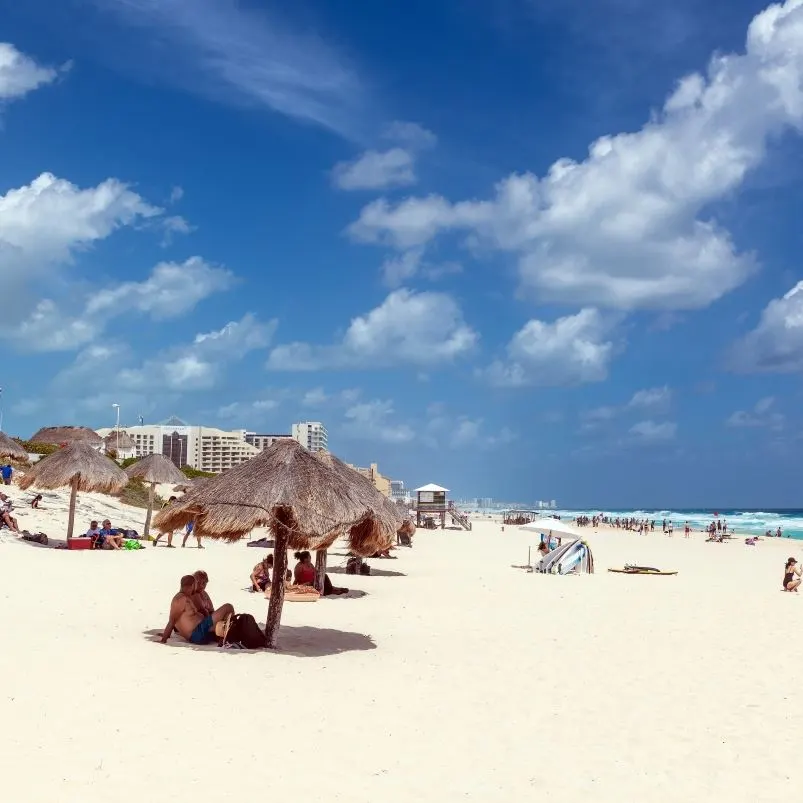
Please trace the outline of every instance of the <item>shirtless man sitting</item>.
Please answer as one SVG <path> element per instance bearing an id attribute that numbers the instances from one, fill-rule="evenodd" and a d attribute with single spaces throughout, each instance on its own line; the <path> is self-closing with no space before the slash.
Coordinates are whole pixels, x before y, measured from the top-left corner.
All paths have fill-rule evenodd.
<path id="1" fill-rule="evenodd" d="M 196 589 L 196 579 L 192 574 L 181 577 L 180 590 L 172 599 L 170 608 L 169 619 L 160 640 L 164 645 L 175 629 L 186 641 L 195 644 L 204 644 L 214 632 L 215 625 L 234 612 L 233 606 L 228 603 L 208 614 L 198 609 L 193 599 Z"/>
<path id="2" fill-rule="evenodd" d="M 193 573 L 195 580 L 195 591 L 193 595 L 193 601 L 199 611 L 207 615 L 214 613 L 214 606 L 206 590 L 209 580 L 208 575 L 204 570 L 199 570 Z"/>

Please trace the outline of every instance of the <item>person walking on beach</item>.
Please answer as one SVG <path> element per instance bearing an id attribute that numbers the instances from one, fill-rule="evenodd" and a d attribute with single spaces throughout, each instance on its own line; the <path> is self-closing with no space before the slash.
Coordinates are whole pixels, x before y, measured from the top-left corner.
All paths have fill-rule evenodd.
<path id="1" fill-rule="evenodd" d="M 171 496 L 162 506 L 162 511 L 178 499 L 176 496 Z M 172 531 L 169 533 L 167 533 L 167 548 L 174 548 L 172 542 L 173 537 L 174 533 Z M 153 546 L 156 547 L 159 541 L 165 533 L 159 533 L 153 540 Z"/>
<path id="2" fill-rule="evenodd" d="M 185 530 L 185 534 L 182 543 L 182 548 L 186 546 L 187 541 L 190 536 L 194 531 L 195 523 L 196 522 L 192 521 L 187 524 Z M 201 542 L 201 536 L 195 535 L 196 540 L 198 549 L 204 549 L 204 548 Z"/>
<path id="3" fill-rule="evenodd" d="M 798 589 L 801 584 L 801 568 L 794 557 L 790 557 L 786 563 L 783 581 L 783 590 L 789 592 L 798 592 Z"/>
<path id="4" fill-rule="evenodd" d="M 13 468 L 10 464 L 6 464 L 0 468 L 0 475 L 2 476 L 3 484 L 8 486 L 12 484 Z"/>

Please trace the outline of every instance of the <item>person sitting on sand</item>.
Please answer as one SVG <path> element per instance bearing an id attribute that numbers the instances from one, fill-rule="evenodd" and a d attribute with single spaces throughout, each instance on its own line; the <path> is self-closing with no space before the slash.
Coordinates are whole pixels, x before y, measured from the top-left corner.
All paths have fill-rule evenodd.
<path id="1" fill-rule="evenodd" d="M 270 573 L 274 565 L 274 558 L 273 554 L 268 554 L 265 558 L 256 565 L 254 567 L 250 577 L 251 581 L 251 592 L 264 591 L 270 585 L 271 579 Z"/>
<path id="2" fill-rule="evenodd" d="M 783 582 L 783 590 L 790 592 L 798 592 L 798 589 L 801 584 L 801 568 L 797 563 L 796 558 L 790 557 L 787 561 L 785 566 Z M 794 578 L 796 574 L 797 579 Z"/>
<path id="3" fill-rule="evenodd" d="M 38 509 L 42 498 L 42 494 L 38 494 L 31 500 L 30 505 L 32 509 Z"/>
<path id="4" fill-rule="evenodd" d="M 102 548 L 110 548 L 116 550 L 121 550 L 123 546 L 123 537 L 118 529 L 112 528 L 110 520 L 103 520 L 103 525 L 99 532 L 99 541 Z"/>
<path id="5" fill-rule="evenodd" d="M 234 612 L 233 606 L 228 603 L 208 614 L 199 611 L 193 599 L 196 588 L 196 580 L 192 574 L 181 577 L 180 590 L 171 600 L 169 619 L 160 639 L 161 643 L 165 644 L 175 630 L 187 641 L 194 644 L 205 644 L 214 634 L 215 625 Z"/>
<path id="6" fill-rule="evenodd" d="M 296 585 L 315 586 L 316 572 L 311 560 L 311 555 L 309 551 L 302 551 L 294 553 L 294 557 L 298 560 L 294 570 L 294 580 Z M 327 574 L 324 577 L 324 588 L 323 592 L 324 596 L 347 594 L 349 589 L 345 588 L 334 587 Z"/>
<path id="7" fill-rule="evenodd" d="M 3 524 L 9 528 L 13 532 L 19 533 L 19 528 L 17 519 L 12 515 L 13 505 L 12 501 L 7 497 L 0 506 L 0 518 Z"/>
<path id="8" fill-rule="evenodd" d="M 194 601 L 198 610 L 207 615 L 214 613 L 214 606 L 206 590 L 209 579 L 208 574 L 203 570 L 199 570 L 193 573 L 195 580 L 195 592 L 193 596 Z"/>
<path id="9" fill-rule="evenodd" d="M 550 551 L 549 545 L 546 543 L 548 542 L 541 540 L 536 551 L 543 557 L 547 555 Z"/>

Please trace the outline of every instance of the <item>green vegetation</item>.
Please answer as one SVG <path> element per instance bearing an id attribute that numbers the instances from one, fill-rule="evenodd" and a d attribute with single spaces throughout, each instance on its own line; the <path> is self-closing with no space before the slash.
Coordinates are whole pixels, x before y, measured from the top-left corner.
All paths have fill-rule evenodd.
<path id="1" fill-rule="evenodd" d="M 215 477 L 216 475 L 212 473 L 201 471 L 189 466 L 184 466 L 181 470 L 187 477 L 191 479 Z"/>
<path id="2" fill-rule="evenodd" d="M 118 496 L 122 503 L 136 507 L 143 508 L 148 508 L 149 490 L 150 486 L 138 478 L 136 479 L 130 479 L 128 483 Z M 156 493 L 154 496 L 154 508 L 158 510 L 165 501 Z"/>
<path id="3" fill-rule="evenodd" d="M 13 439 L 22 446 L 27 452 L 46 456 L 54 453 L 60 450 L 61 446 L 54 444 L 40 443 L 32 441 L 23 440 L 18 438 Z"/>
<path id="4" fill-rule="evenodd" d="M 119 461 L 119 465 L 120 465 L 122 469 L 125 469 L 137 462 L 141 458 L 135 457 L 130 457 Z"/>

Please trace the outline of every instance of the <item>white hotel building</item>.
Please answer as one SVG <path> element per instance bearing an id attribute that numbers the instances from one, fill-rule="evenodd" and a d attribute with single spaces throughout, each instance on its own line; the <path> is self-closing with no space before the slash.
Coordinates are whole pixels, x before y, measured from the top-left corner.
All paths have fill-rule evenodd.
<path id="1" fill-rule="evenodd" d="M 326 449 L 328 444 L 327 430 L 321 422 L 305 422 L 292 425 L 292 435 L 262 434 L 245 430 L 223 430 L 212 427 L 189 425 L 174 417 L 161 424 L 121 427 L 121 432 L 125 432 L 134 443 L 133 456 L 140 457 L 156 454 L 166 455 L 179 469 L 188 466 L 204 472 L 221 473 L 254 457 L 278 440 L 289 438 L 295 439 L 309 450 Z M 115 432 L 114 427 L 95 430 L 102 438 Z"/>
<path id="2" fill-rule="evenodd" d="M 324 425 L 320 422 L 301 422 L 292 424 L 292 438 L 299 442 L 303 446 L 311 451 L 316 451 L 320 449 L 328 449 L 328 434 Z"/>
<path id="3" fill-rule="evenodd" d="M 187 466 L 206 472 L 219 473 L 245 462 L 260 453 L 262 449 L 246 440 L 247 430 L 227 431 L 211 427 L 192 426 L 174 418 L 163 424 L 133 426 L 122 428 L 133 441 L 135 456 L 142 457 L 154 454 L 164 454 L 179 468 Z M 102 438 L 115 431 L 113 427 L 96 430 Z"/>

